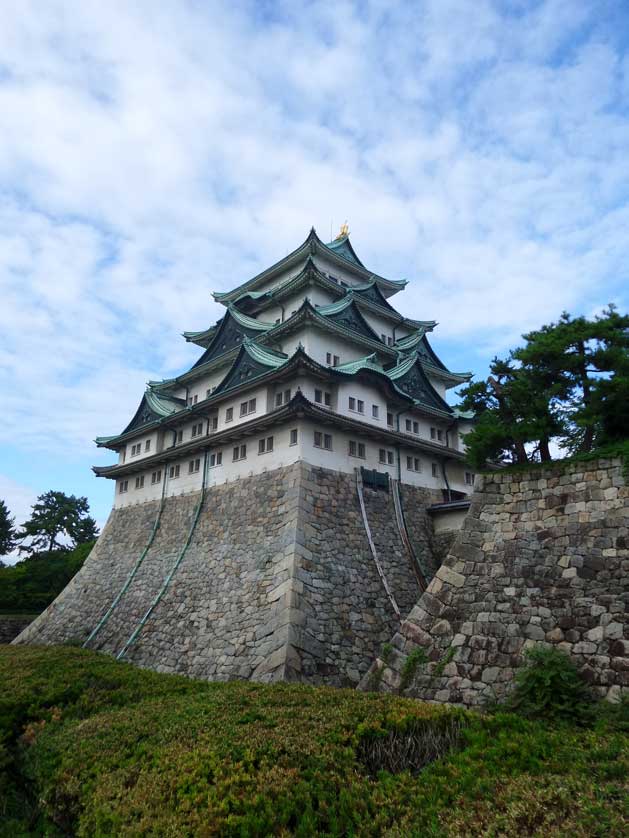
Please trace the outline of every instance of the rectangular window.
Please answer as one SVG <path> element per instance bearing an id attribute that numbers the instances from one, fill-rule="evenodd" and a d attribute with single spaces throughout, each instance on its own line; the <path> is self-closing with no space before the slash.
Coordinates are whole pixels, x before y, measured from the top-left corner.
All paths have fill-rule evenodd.
<path id="1" fill-rule="evenodd" d="M 198 458 L 193 460 L 189 461 L 189 472 L 190 474 L 198 472 L 200 469 L 200 459 Z"/>
<path id="2" fill-rule="evenodd" d="M 222 465 L 222 451 L 221 451 L 210 454 L 209 463 L 210 467 L 214 467 Z"/>
<path id="3" fill-rule="evenodd" d="M 314 431 L 314 443 L 313 441 L 314 447 L 322 448 L 323 444 L 323 436 L 322 432 L 316 431 Z"/>
<path id="4" fill-rule="evenodd" d="M 318 389 L 315 389 L 314 394 L 315 403 L 317 403 L 321 404 L 323 400 L 323 395 L 322 390 Z"/>
<path id="5" fill-rule="evenodd" d="M 405 422 L 405 427 L 407 432 L 411 432 L 412 428 L 412 423 L 410 419 L 406 419 Z"/>
<path id="6" fill-rule="evenodd" d="M 279 408 L 282 404 L 283 399 L 281 391 L 280 393 L 276 393 L 275 398 L 275 406 Z"/>
<path id="7" fill-rule="evenodd" d="M 443 442 L 443 431 L 442 429 L 438 429 L 437 432 L 437 437 L 438 441 Z"/>
<path id="8" fill-rule="evenodd" d="M 349 455 L 365 459 L 366 451 L 365 444 L 351 440 L 349 442 Z"/>
<path id="9" fill-rule="evenodd" d="M 357 400 L 357 412 L 361 414 L 364 414 L 364 401 L 360 400 Z"/>
<path id="10" fill-rule="evenodd" d="M 141 452 L 141 443 L 136 444 L 132 445 L 131 452 L 131 456 L 135 456 Z"/>
<path id="11" fill-rule="evenodd" d="M 332 365 L 332 354 L 328 352 L 326 354 L 326 363 L 328 366 Z"/>
<path id="12" fill-rule="evenodd" d="M 385 462 L 386 464 L 386 455 L 387 453 L 385 449 L 379 449 L 379 462 L 384 464 Z"/>
<path id="13" fill-rule="evenodd" d="M 349 410 L 354 411 L 356 410 L 356 399 L 353 397 L 349 397 L 349 398 L 348 402 Z"/>
<path id="14" fill-rule="evenodd" d="M 387 337 L 383 332 L 381 335 L 381 339 L 384 344 L 388 343 L 387 342 Z"/>
<path id="15" fill-rule="evenodd" d="M 392 346 L 394 342 L 392 337 L 390 336 L 387 337 L 387 342 L 388 346 Z"/>
<path id="16" fill-rule="evenodd" d="M 474 484 L 475 474 L 470 472 L 465 471 L 465 484 L 468 485 L 472 485 Z"/>
<path id="17" fill-rule="evenodd" d="M 340 357 L 337 355 L 333 355 L 333 366 L 335 367 L 339 366 L 340 362 Z"/>
<path id="18" fill-rule="evenodd" d="M 144 475 L 141 475 L 143 476 L 136 477 L 135 484 L 135 489 L 142 489 L 144 486 Z"/>
<path id="19" fill-rule="evenodd" d="M 192 438 L 203 434 L 203 423 L 201 422 L 194 425 L 193 425 L 191 434 Z"/>
<path id="20" fill-rule="evenodd" d="M 226 409 L 225 419 L 225 423 L 230 422 L 233 420 L 233 407 L 230 407 Z"/>
<path id="21" fill-rule="evenodd" d="M 436 428 L 432 427 L 430 429 L 430 436 L 432 440 L 436 439 L 437 435 Z"/>
<path id="22" fill-rule="evenodd" d="M 256 411 L 256 399 L 254 398 L 250 400 L 249 399 L 248 408 L 248 413 L 255 413 Z"/>
<path id="23" fill-rule="evenodd" d="M 273 451 L 274 444 L 274 440 L 273 435 L 267 438 L 263 438 L 259 440 L 259 448 L 258 453 L 261 454 L 268 453 Z"/>
<path id="24" fill-rule="evenodd" d="M 389 465 L 393 465 L 394 463 L 394 457 L 393 452 L 388 450 L 387 453 L 387 464 Z"/>
<path id="25" fill-rule="evenodd" d="M 373 406 L 372 404 L 372 418 L 377 419 L 379 419 L 379 406 L 374 404 Z"/>
<path id="26" fill-rule="evenodd" d="M 151 440 L 149 438 L 145 443 L 145 450 L 146 452 L 150 451 L 151 444 Z"/>
<path id="27" fill-rule="evenodd" d="M 176 430 L 175 444 L 178 444 L 182 442 L 183 438 L 183 430 L 178 430 L 177 432 Z"/>
<path id="28" fill-rule="evenodd" d="M 128 480 L 124 480 L 126 481 L 120 481 L 119 486 L 119 493 L 124 493 L 128 491 Z"/>
<path id="29" fill-rule="evenodd" d="M 296 429 L 291 429 L 290 432 L 289 444 L 292 445 L 296 445 L 298 440 L 298 430 Z"/>
<path id="30" fill-rule="evenodd" d="M 170 466 L 169 475 L 170 479 L 175 479 L 179 477 L 180 475 L 180 465 L 179 464 Z"/>
<path id="31" fill-rule="evenodd" d="M 421 467 L 421 463 L 420 459 L 416 457 L 415 459 L 414 457 L 414 470 L 417 472 L 421 472 L 422 468 Z"/>
<path id="32" fill-rule="evenodd" d="M 393 415 L 391 412 L 387 412 L 387 425 L 391 427 L 393 427 Z"/>
<path id="33" fill-rule="evenodd" d="M 240 416 L 246 416 L 248 411 L 248 402 L 246 401 L 240 404 Z"/>
<path id="34" fill-rule="evenodd" d="M 324 391 L 324 402 L 325 406 L 330 407 L 331 405 L 331 393 L 326 391 L 325 393 Z"/>
<path id="35" fill-rule="evenodd" d="M 407 466 L 407 470 L 413 470 L 413 459 L 410 455 L 406 457 Z"/>
<path id="36" fill-rule="evenodd" d="M 439 468 L 437 463 L 432 463 L 432 476 L 436 478 L 437 477 L 439 477 Z"/>
<path id="37" fill-rule="evenodd" d="M 417 421 L 413 421 L 413 433 L 418 435 L 419 433 L 419 424 Z"/>
<path id="38" fill-rule="evenodd" d="M 327 450 L 332 450 L 332 435 L 330 434 L 324 434 L 324 449 Z"/>
<path id="39" fill-rule="evenodd" d="M 422 467 L 420 458 L 416 457 L 407 456 L 406 460 L 407 462 L 407 469 L 413 471 L 418 472 L 422 472 Z"/>
<path id="40" fill-rule="evenodd" d="M 211 431 L 216 431 L 218 427 L 218 416 L 213 416 L 210 421 L 210 425 Z"/>
<path id="41" fill-rule="evenodd" d="M 233 448 L 233 461 L 241 460 L 246 458 L 246 445 L 240 445 Z"/>
<path id="42" fill-rule="evenodd" d="M 161 470 L 160 470 L 153 472 L 151 476 L 151 483 L 154 484 L 159 483 L 161 480 Z"/>

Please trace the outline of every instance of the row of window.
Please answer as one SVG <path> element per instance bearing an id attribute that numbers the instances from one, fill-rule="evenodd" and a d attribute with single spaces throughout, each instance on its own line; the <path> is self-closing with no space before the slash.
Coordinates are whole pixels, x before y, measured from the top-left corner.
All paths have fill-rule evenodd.
<path id="1" fill-rule="evenodd" d="M 313 443 L 314 447 L 330 451 L 334 450 L 332 434 L 314 430 Z M 366 444 L 355 440 L 349 440 L 348 447 L 348 452 L 350 456 L 366 460 Z M 274 451 L 274 436 L 258 439 L 258 455 Z M 406 470 L 418 473 L 423 471 L 421 458 L 413 456 L 406 456 Z M 379 462 L 385 465 L 394 466 L 394 452 L 389 449 L 379 448 Z M 247 444 L 234 446 L 232 453 L 232 461 L 236 462 L 247 458 Z M 210 453 L 209 462 L 209 467 L 213 468 L 222 465 L 222 451 Z M 194 474 L 200 471 L 200 457 L 188 461 L 188 474 Z M 169 467 L 168 475 L 171 480 L 179 478 L 181 473 L 181 464 L 174 464 Z M 161 483 L 162 473 L 161 469 L 151 473 L 151 484 Z M 135 490 L 144 489 L 145 476 L 142 475 L 135 478 Z M 291 446 L 298 442 L 298 429 L 291 429 L 289 438 Z M 473 485 L 475 477 L 474 473 L 466 471 L 464 477 L 466 485 Z M 126 493 L 128 489 L 129 480 L 124 480 L 119 482 L 119 494 Z M 439 477 L 439 464 L 432 462 L 431 467 L 431 472 L 433 479 Z"/>
<path id="2" fill-rule="evenodd" d="M 392 346 L 394 342 L 392 337 L 383 333 L 382 332 L 381 337 L 383 343 L 388 346 Z"/>
<path id="3" fill-rule="evenodd" d="M 142 451 L 142 442 L 137 443 L 131 446 L 131 457 L 139 455 Z M 149 452 L 151 448 L 151 440 L 147 439 L 144 444 L 144 451 Z"/>

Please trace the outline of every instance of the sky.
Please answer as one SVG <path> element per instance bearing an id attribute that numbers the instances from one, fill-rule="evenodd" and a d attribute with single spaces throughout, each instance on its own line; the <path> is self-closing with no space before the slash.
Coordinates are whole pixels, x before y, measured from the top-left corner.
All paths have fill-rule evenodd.
<path id="1" fill-rule="evenodd" d="M 205 329 L 223 314 L 210 293 L 239 285 L 301 244 L 313 224 L 324 241 L 348 219 L 353 246 L 368 268 L 387 277 L 409 279 L 408 289 L 391 301 L 409 317 L 439 321 L 432 344 L 449 368 L 485 377 L 490 359 L 516 346 L 523 332 L 556 319 L 563 310 L 591 315 L 612 301 L 626 311 L 629 297 L 629 8 L 626 0 L 435 0 L 352 2 L 164 0 L 57 1 L 3 0 L 0 33 L 0 401 L 4 428 L 0 442 L 0 495 L 21 524 L 37 494 L 53 489 L 88 497 L 94 517 L 103 525 L 114 497 L 111 481 L 94 478 L 90 466 L 112 462 L 112 453 L 95 448 L 94 436 L 118 433 L 130 421 L 148 380 L 169 377 L 190 367 L 201 351 L 181 339 L 181 331 Z"/>

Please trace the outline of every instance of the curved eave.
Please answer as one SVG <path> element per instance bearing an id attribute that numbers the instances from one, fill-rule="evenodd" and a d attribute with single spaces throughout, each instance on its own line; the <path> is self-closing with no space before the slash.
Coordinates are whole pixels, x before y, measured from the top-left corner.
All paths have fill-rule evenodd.
<path id="1" fill-rule="evenodd" d="M 473 373 L 469 372 L 463 373 L 455 373 L 436 366 L 422 359 L 419 360 L 427 374 L 434 378 L 442 379 L 447 385 L 447 389 L 466 383 L 473 377 Z"/>
<path id="2" fill-rule="evenodd" d="M 381 353 L 389 357 L 395 357 L 397 353 L 390 347 L 385 346 L 379 338 L 371 339 L 338 325 L 324 316 L 319 314 L 319 310 L 314 308 L 307 298 L 300 308 L 289 319 L 278 325 L 271 331 L 261 336 L 260 342 L 264 343 L 270 340 L 278 340 L 285 335 L 291 333 L 303 323 L 308 321 L 319 326 L 324 330 L 341 336 L 349 340 Z"/>
<path id="3" fill-rule="evenodd" d="M 273 278 L 275 274 L 292 266 L 309 254 L 313 255 L 318 252 L 340 267 L 348 269 L 358 276 L 366 280 L 373 278 L 377 281 L 382 292 L 385 297 L 391 296 L 406 287 L 408 280 L 390 280 L 368 271 L 360 262 L 355 263 L 336 252 L 319 239 L 313 226 L 308 236 L 302 244 L 288 255 L 246 282 L 227 292 L 214 292 L 213 297 L 216 302 L 226 305 L 233 302 L 247 292 L 254 291 L 260 284 Z"/>
<path id="4" fill-rule="evenodd" d="M 311 250 L 311 245 L 319 241 L 313 226 L 307 237 L 301 245 L 282 259 L 244 283 L 227 292 L 214 292 L 212 296 L 216 302 L 223 304 L 227 304 L 235 301 L 238 297 L 243 295 L 245 292 L 255 290 L 256 286 L 265 281 L 271 278 L 279 271 L 289 267 L 302 258 Z"/>
<path id="5" fill-rule="evenodd" d="M 186 341 L 200 346 L 203 348 L 207 348 L 213 337 L 219 324 L 217 324 L 208 329 L 196 332 L 190 331 L 182 333 L 182 335 Z"/>
<path id="6" fill-rule="evenodd" d="M 293 418 L 310 418 L 325 426 L 329 425 L 380 441 L 386 439 L 388 444 L 399 443 L 410 449 L 423 451 L 439 459 L 464 461 L 465 455 L 460 451 L 406 434 L 402 432 L 381 427 L 339 414 L 310 402 L 302 393 L 298 391 L 288 404 L 247 422 L 243 422 L 213 434 L 197 438 L 193 441 L 169 448 L 138 461 L 108 466 L 93 466 L 92 469 L 97 476 L 115 478 L 147 470 L 176 459 L 184 458 L 194 451 L 226 444 L 233 440 L 244 438 Z"/>

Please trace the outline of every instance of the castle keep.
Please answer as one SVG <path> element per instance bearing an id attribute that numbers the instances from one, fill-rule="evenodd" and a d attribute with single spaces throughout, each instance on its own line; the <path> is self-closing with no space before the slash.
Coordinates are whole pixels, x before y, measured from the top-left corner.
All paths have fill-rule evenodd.
<path id="1" fill-rule="evenodd" d="M 375 275 L 358 259 L 344 227 L 335 240 L 325 245 L 312 230 L 301 246 L 271 267 L 231 291 L 214 295 L 226 314 L 211 328 L 183 336 L 201 348 L 197 363 L 176 378 L 150 382 L 131 421 L 120 434 L 98 438 L 96 443 L 117 453 L 118 463 L 93 470 L 115 484 L 114 507 L 98 543 L 85 565 L 58 599 L 19 637 L 18 642 L 79 642 L 152 668 L 210 678 L 300 679 L 337 684 L 358 684 L 381 646 L 394 632 L 432 578 L 452 533 L 444 521 L 464 505 L 475 477 L 465 468 L 462 438 L 472 421 L 446 404 L 446 390 L 468 380 L 470 375 L 448 371 L 427 340 L 436 323 L 405 318 L 388 301 L 407 284 Z"/>

